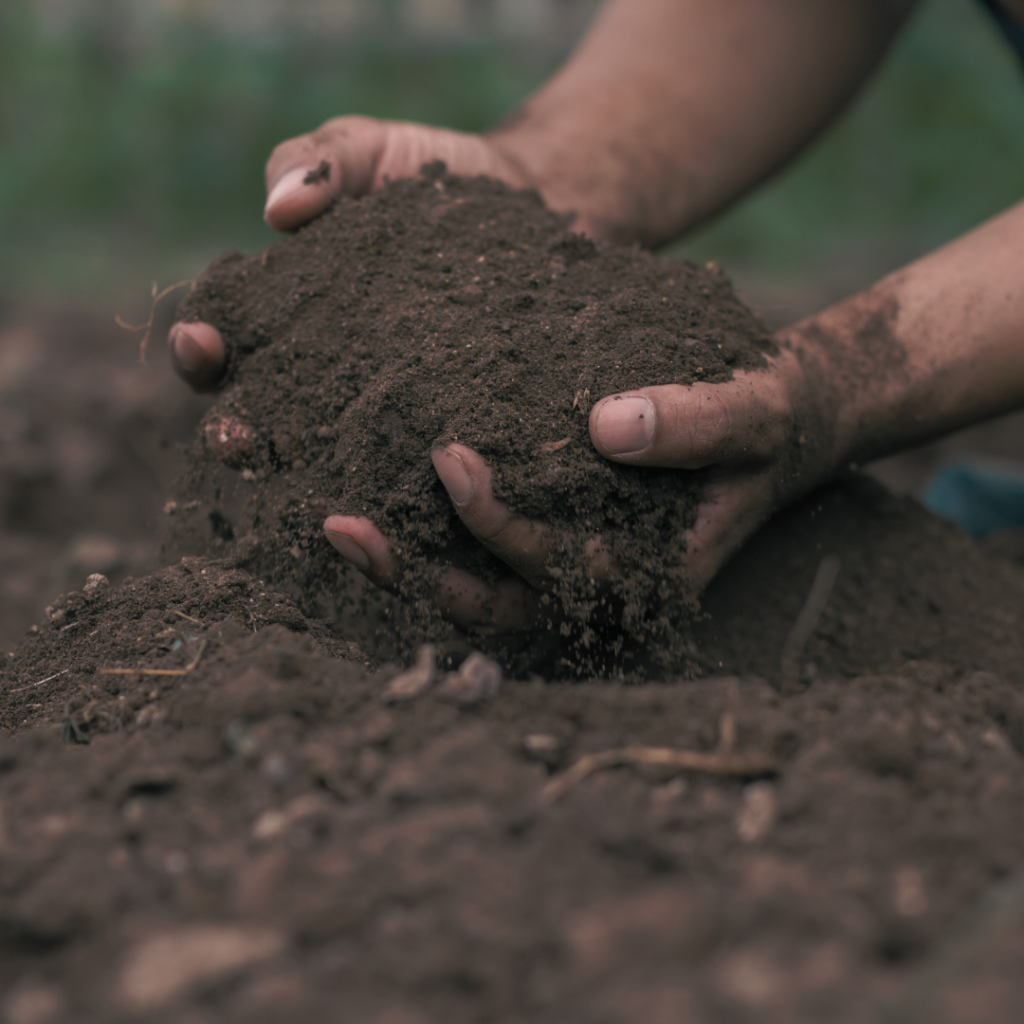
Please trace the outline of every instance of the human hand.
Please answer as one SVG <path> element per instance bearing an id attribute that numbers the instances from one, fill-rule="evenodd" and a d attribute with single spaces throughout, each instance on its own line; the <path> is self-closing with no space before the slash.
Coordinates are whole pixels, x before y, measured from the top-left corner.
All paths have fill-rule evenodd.
<path id="1" fill-rule="evenodd" d="M 829 430 L 819 430 L 823 413 L 807 388 L 800 362 L 790 349 L 782 348 L 765 370 L 739 371 L 729 383 L 655 386 L 602 398 L 590 412 L 590 434 L 597 451 L 611 460 L 631 465 L 707 471 L 705 495 L 695 524 L 686 534 L 685 570 L 694 595 L 699 594 L 725 562 L 776 509 L 802 495 L 830 474 L 836 461 L 829 445 L 808 442 L 808 437 L 828 438 Z M 462 628 L 498 634 L 526 632 L 553 616 L 550 594 L 556 582 L 548 567 L 557 536 L 549 526 L 516 516 L 491 493 L 491 472 L 479 454 L 458 443 L 433 451 L 433 464 L 460 518 L 477 540 L 507 565 L 514 573 L 495 587 L 461 570 L 449 569 L 439 575 L 435 598 L 443 614 Z M 323 525 L 330 544 L 376 585 L 395 591 L 402 568 L 381 532 L 366 517 L 330 516 Z M 583 544 L 591 578 L 601 584 L 615 574 L 615 538 L 593 536 Z"/>
<path id="2" fill-rule="evenodd" d="M 531 183 L 526 172 L 509 152 L 491 138 L 411 123 L 384 121 L 358 116 L 335 117 L 312 133 L 282 142 L 272 153 L 264 170 L 268 196 L 263 216 L 269 226 L 280 231 L 293 230 L 321 213 L 337 195 L 358 197 L 382 186 L 386 180 L 415 176 L 425 163 L 442 159 L 452 173 L 465 176 L 488 175 L 519 189 Z M 197 391 L 214 391 L 224 374 L 226 349 L 216 327 L 198 322 L 173 324 L 168 336 L 170 359 L 178 374 Z"/>

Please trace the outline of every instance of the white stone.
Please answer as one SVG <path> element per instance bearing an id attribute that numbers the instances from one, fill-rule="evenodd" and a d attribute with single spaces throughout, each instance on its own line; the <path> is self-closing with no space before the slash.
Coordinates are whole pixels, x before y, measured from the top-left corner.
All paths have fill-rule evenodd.
<path id="1" fill-rule="evenodd" d="M 141 940 L 129 950 L 118 981 L 117 992 L 120 1003 L 133 1012 L 150 1012 L 168 1005 L 197 985 L 214 980 L 275 956 L 285 947 L 285 939 L 278 931 L 269 928 L 226 925 L 194 925 L 171 929 Z"/>

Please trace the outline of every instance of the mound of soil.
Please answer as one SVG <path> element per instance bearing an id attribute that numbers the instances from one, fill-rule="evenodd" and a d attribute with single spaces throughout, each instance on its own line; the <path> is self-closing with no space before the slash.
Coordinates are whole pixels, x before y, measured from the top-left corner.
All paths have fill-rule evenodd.
<path id="1" fill-rule="evenodd" d="M 500 1022 L 867 1022 L 898 999 L 908 1021 L 1012 1020 L 1020 1001 L 1012 954 L 1024 937 L 1020 879 L 1003 882 L 950 949 L 941 940 L 971 903 L 1024 859 L 1024 715 L 1019 628 L 1024 573 L 991 561 L 944 526 L 921 531 L 927 516 L 854 484 L 822 494 L 774 523 L 770 540 L 742 556 L 712 597 L 721 609 L 715 623 L 725 637 L 740 627 L 765 587 L 795 607 L 807 582 L 803 563 L 781 578 L 771 553 L 814 561 L 824 539 L 848 558 L 856 537 L 866 554 L 862 573 L 853 565 L 838 622 L 857 597 L 865 613 L 860 642 L 836 648 L 837 620 L 830 620 L 807 651 L 816 668 L 796 691 L 782 693 L 751 670 L 769 664 L 789 624 L 781 614 L 750 630 L 731 654 L 741 674 L 645 684 L 504 682 L 495 699 L 463 709 L 438 699 L 436 687 L 403 704 L 384 703 L 391 671 L 375 672 L 269 588 L 224 562 L 196 559 L 118 588 L 96 585 L 64 598 L 0 671 L 0 1013 L 5 1023 L 366 1021 L 381 1024 Z M 904 566 L 919 575 L 924 553 L 948 555 L 949 588 L 933 592 L 942 612 L 915 609 L 884 627 L 878 621 L 908 600 L 912 585 L 890 595 L 879 565 L 914 532 L 921 539 Z M 939 614 L 955 638 L 990 617 L 988 631 L 974 650 L 934 647 L 935 661 L 907 661 L 902 645 L 931 643 L 929 616 Z M 640 747 L 695 752 L 706 769 L 634 764 L 607 752 Z M 732 757 L 757 766 L 745 775 L 715 770 Z M 567 774 L 592 755 L 604 755 L 604 769 Z M 888 661 L 885 670 L 857 670 L 858 659 Z M 954 603 L 987 577 L 967 608 Z M 972 1012 L 956 1016 L 949 991 Z"/>
<path id="2" fill-rule="evenodd" d="M 306 592 L 340 587 L 316 533 L 325 513 L 367 515 L 388 535 L 403 562 L 402 598 L 420 613 L 419 630 L 434 611 L 430 598 L 436 567 L 453 564 L 492 576 L 503 569 L 469 540 L 432 468 L 430 448 L 455 440 L 475 448 L 495 468 L 494 492 L 517 512 L 553 524 L 560 539 L 552 556 L 552 585 L 564 612 L 584 628 L 578 656 L 590 671 L 603 664 L 589 651 L 595 606 L 614 601 L 615 636 L 667 645 L 687 616 L 686 583 L 680 556 L 702 492 L 701 475 L 614 465 L 598 455 L 589 441 L 588 415 L 594 400 L 649 383 L 723 382 L 738 368 L 759 368 L 774 343 L 757 318 L 736 299 L 724 273 L 593 242 L 569 232 L 533 191 L 516 193 L 494 180 L 454 178 L 437 163 L 419 179 L 397 181 L 361 200 L 342 199 L 322 217 L 252 259 L 228 253 L 199 279 L 178 312 L 181 320 L 206 320 L 221 329 L 230 353 L 226 390 L 205 424 L 217 455 L 245 471 L 253 486 L 245 528 L 246 558 L 255 571 L 274 579 L 287 570 Z M 583 543 L 598 534 L 612 541 L 620 569 L 609 595 L 599 594 L 584 558 Z M 297 568 L 294 548 L 317 554 Z"/>
<path id="3" fill-rule="evenodd" d="M 47 609 L 48 621 L 42 626 L 33 626 L 19 650 L 7 654 L 4 676 L 5 686 L 0 711 L 0 728 L 21 729 L 38 721 L 53 723 L 59 720 L 76 742 L 87 742 L 92 733 L 122 729 L 144 705 L 193 671 L 188 666 L 201 660 L 220 661 L 222 646 L 275 623 L 311 637 L 316 647 L 330 656 L 366 661 L 357 645 L 333 639 L 324 623 L 307 620 L 289 599 L 238 569 L 215 561 L 184 558 L 179 566 L 113 588 L 103 575 L 91 575 L 83 590 L 63 595 Z M 126 679 L 152 684 L 132 693 Z"/>

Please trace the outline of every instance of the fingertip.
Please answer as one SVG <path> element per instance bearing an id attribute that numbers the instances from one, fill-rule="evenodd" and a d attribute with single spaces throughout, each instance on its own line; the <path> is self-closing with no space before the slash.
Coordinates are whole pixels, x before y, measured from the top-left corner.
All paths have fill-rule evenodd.
<path id="1" fill-rule="evenodd" d="M 340 555 L 355 566 L 359 570 L 363 572 L 369 569 L 370 562 L 367 554 L 359 544 L 349 535 L 342 533 L 329 531 L 325 527 L 325 532 L 329 542 Z"/>
<path id="2" fill-rule="evenodd" d="M 592 441 L 602 455 L 615 459 L 632 459 L 640 457 L 653 444 L 656 428 L 656 413 L 654 403 L 645 395 L 628 393 L 609 396 L 599 401 L 591 411 L 589 424 Z"/>
<path id="3" fill-rule="evenodd" d="M 471 500 L 475 493 L 475 484 L 461 452 L 454 446 L 438 447 L 431 450 L 431 459 L 437 474 L 456 507 L 463 506 Z"/>
<path id="4" fill-rule="evenodd" d="M 379 586 L 392 587 L 398 570 L 397 564 L 389 549 L 388 542 L 375 525 L 368 518 L 342 515 L 331 515 L 324 521 L 323 528 L 327 539 L 338 552 Z"/>
<path id="5" fill-rule="evenodd" d="M 340 182 L 337 178 L 337 170 L 325 159 L 317 165 L 306 165 L 294 168 L 282 174 L 270 189 L 264 211 L 264 220 L 271 228 L 281 231 L 291 230 L 310 220 L 325 208 L 333 195 L 339 191 Z"/>
<path id="6" fill-rule="evenodd" d="M 218 329 L 209 324 L 200 322 L 174 324 L 168 334 L 168 344 L 169 356 L 175 371 L 195 389 L 200 391 L 214 389 L 223 375 L 226 358 L 226 347 Z"/>

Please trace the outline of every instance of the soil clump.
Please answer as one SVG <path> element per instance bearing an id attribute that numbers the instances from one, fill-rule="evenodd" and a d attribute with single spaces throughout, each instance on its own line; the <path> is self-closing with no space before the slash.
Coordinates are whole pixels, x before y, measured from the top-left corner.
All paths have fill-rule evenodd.
<path id="1" fill-rule="evenodd" d="M 206 320 L 220 329 L 230 351 L 225 390 L 206 421 L 207 459 L 195 452 L 196 494 L 215 477 L 211 456 L 243 470 L 251 485 L 245 523 L 220 527 L 240 537 L 240 556 L 261 576 L 292 575 L 302 593 L 340 591 L 336 558 L 322 557 L 327 545 L 315 537 L 326 513 L 366 515 L 377 524 L 399 554 L 405 571 L 399 589 L 405 606 L 418 614 L 417 633 L 432 616 L 437 567 L 455 565 L 492 579 L 509 572 L 473 543 L 457 518 L 429 460 L 431 448 L 456 440 L 480 452 L 494 469 L 494 493 L 516 512 L 554 526 L 551 589 L 558 599 L 548 627 L 583 672 L 610 671 L 623 642 L 670 649 L 693 608 L 680 558 L 702 491 L 701 475 L 614 465 L 597 454 L 589 440 L 588 415 L 595 400 L 650 383 L 724 382 L 737 370 L 761 367 L 774 342 L 755 316 L 737 300 L 723 272 L 598 243 L 566 231 L 564 219 L 546 210 L 536 192 L 514 192 L 491 179 L 460 180 L 432 164 L 419 179 L 398 181 L 360 200 L 341 199 L 323 216 L 253 258 L 229 253 L 210 268 L 180 307 L 179 318 Z M 610 587 L 599 589 L 591 578 L 583 545 L 597 535 L 610 545 L 620 569 Z M 593 623 L 606 623 L 605 647 L 599 654 Z"/>

